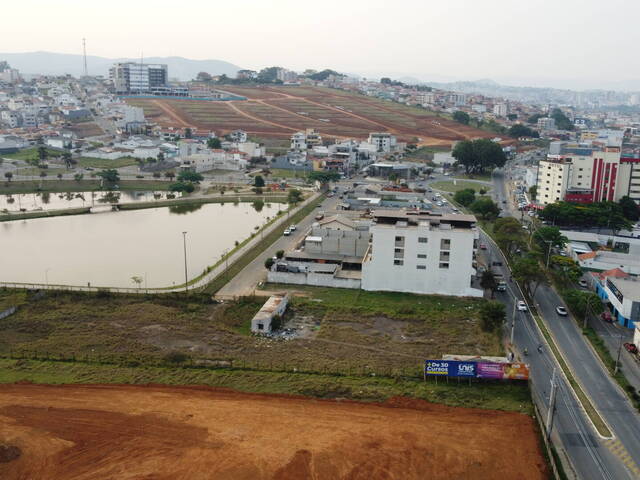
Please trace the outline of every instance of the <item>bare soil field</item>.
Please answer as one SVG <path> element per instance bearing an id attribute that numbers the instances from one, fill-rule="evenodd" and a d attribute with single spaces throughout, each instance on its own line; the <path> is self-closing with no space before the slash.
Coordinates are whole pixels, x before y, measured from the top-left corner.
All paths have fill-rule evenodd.
<path id="1" fill-rule="evenodd" d="M 415 400 L 395 398 L 382 405 L 236 392 L 199 387 L 125 386 L 112 385 L 54 386 L 12 384 L 0 386 L 0 478 L 8 480 L 29 479 L 225 479 L 332 480 L 421 479 L 508 479 L 532 480 L 547 478 L 547 469 L 540 451 L 533 420 L 526 415 L 485 410 L 446 407 Z"/>
<path id="2" fill-rule="evenodd" d="M 163 99 L 128 98 L 126 102 L 144 108 L 147 117 L 166 127 L 191 127 L 209 129 L 225 134 L 235 129 L 241 128 L 250 134 L 271 137 L 282 137 L 306 128 L 315 128 L 328 138 L 366 138 L 371 131 L 389 131 L 405 141 L 414 141 L 418 137 L 420 145 L 447 146 L 453 141 L 471 138 L 492 138 L 494 134 L 458 123 L 429 111 L 350 92 L 318 87 L 254 87 L 220 86 L 222 90 L 245 96 L 249 100 L 224 102 Z"/>

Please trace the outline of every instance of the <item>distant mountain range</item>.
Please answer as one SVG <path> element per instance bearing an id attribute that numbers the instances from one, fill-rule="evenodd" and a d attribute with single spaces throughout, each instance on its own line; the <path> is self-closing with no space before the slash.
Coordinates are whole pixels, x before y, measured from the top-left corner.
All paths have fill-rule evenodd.
<path id="1" fill-rule="evenodd" d="M 0 61 L 6 60 L 12 68 L 17 68 L 22 74 L 35 74 L 58 75 L 70 74 L 76 77 L 82 76 L 84 72 L 83 56 L 75 54 L 64 54 L 49 52 L 26 52 L 24 53 L 0 53 Z M 181 57 L 147 57 L 143 59 L 144 63 L 159 63 L 168 65 L 169 77 L 185 81 L 194 79 L 199 72 L 206 72 L 212 75 L 226 74 L 233 77 L 241 68 L 229 62 L 218 60 L 194 60 Z M 87 55 L 87 65 L 89 75 L 100 75 L 107 76 L 109 68 L 113 63 L 131 61 L 140 63 L 140 58 L 120 58 L 116 59 Z"/>

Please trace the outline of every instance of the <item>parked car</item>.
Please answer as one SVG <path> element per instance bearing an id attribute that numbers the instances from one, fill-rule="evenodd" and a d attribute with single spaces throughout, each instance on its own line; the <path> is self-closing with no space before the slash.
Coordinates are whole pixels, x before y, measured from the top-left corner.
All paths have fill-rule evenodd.
<path id="1" fill-rule="evenodd" d="M 608 311 L 604 311 L 600 316 L 602 320 L 606 322 L 611 323 L 613 322 L 613 319 L 611 313 Z"/>
<path id="2" fill-rule="evenodd" d="M 494 261 L 493 263 L 492 261 L 492 266 L 501 266 L 504 264 L 500 261 Z"/>
<path id="3" fill-rule="evenodd" d="M 483 243 L 482 242 L 479 246 L 480 249 L 483 250 L 487 250 L 487 245 Z"/>
<path id="4" fill-rule="evenodd" d="M 557 306 L 556 309 L 557 314 L 561 316 L 567 316 L 568 314 L 567 310 L 565 307 L 561 306 Z"/>
<path id="5" fill-rule="evenodd" d="M 289 226 L 290 233 L 291 232 L 296 231 L 297 227 L 295 224 L 293 224 Z"/>
<path id="6" fill-rule="evenodd" d="M 285 236 L 289 236 L 291 233 L 290 229 L 288 228 L 284 230 L 283 235 Z"/>
<path id="7" fill-rule="evenodd" d="M 518 301 L 517 303 L 517 307 L 518 311 L 527 311 L 527 306 L 524 301 Z"/>
<path id="8" fill-rule="evenodd" d="M 625 343 L 624 342 L 624 346 L 627 351 L 633 354 L 637 354 L 638 353 L 638 349 L 636 345 L 632 343 L 627 343 L 629 342 Z"/>
<path id="9" fill-rule="evenodd" d="M 578 283 L 580 287 L 585 288 L 589 287 L 588 286 L 587 280 L 581 279 Z"/>

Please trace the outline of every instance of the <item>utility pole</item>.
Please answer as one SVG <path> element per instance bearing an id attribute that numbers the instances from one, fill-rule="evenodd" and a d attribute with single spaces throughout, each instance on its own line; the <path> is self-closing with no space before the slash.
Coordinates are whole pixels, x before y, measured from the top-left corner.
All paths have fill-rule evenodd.
<path id="1" fill-rule="evenodd" d="M 87 61 L 86 54 L 86 40 L 84 37 L 82 40 L 83 47 L 83 51 L 84 69 L 84 77 L 87 77 L 88 75 Z"/>
<path id="2" fill-rule="evenodd" d="M 619 368 L 619 364 L 621 352 L 623 337 L 621 333 L 620 336 L 618 352 L 615 365 L 614 374 L 615 376 L 617 373 Z"/>
<path id="3" fill-rule="evenodd" d="M 515 296 L 514 295 L 514 300 L 512 318 L 511 329 L 510 340 L 510 344 L 513 345 L 514 341 L 515 324 L 516 314 L 516 309 L 517 301 Z"/>
<path id="4" fill-rule="evenodd" d="M 186 236 L 187 232 L 183 230 L 182 235 L 183 233 L 183 240 L 184 260 L 185 281 L 185 294 L 188 294 L 188 280 L 187 265 L 187 261 L 186 240 Z"/>
<path id="5" fill-rule="evenodd" d="M 549 404 L 549 408 L 547 414 L 546 426 L 546 430 L 547 438 L 550 438 L 553 421 L 554 416 L 555 404 L 556 396 L 557 392 L 556 369 L 554 368 L 551 381 L 551 387 Z"/>
<path id="6" fill-rule="evenodd" d="M 545 240 L 545 244 L 546 242 L 548 245 L 547 253 L 546 268 L 548 271 L 549 267 L 549 262 L 550 258 L 551 248 L 552 241 L 550 240 Z"/>

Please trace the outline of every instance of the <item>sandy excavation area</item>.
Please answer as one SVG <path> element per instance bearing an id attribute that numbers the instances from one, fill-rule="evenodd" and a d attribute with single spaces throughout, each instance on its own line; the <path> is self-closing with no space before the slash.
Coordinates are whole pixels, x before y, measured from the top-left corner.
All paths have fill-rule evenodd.
<path id="1" fill-rule="evenodd" d="M 520 414 L 445 407 L 407 399 L 392 400 L 385 405 L 249 394 L 217 389 L 190 387 L 96 385 L 86 386 L 1 385 L 0 390 L 0 480 L 25 479 L 207 479 L 280 480 L 325 479 L 373 480 L 378 479 L 419 480 L 430 479 L 544 479 L 547 471 L 538 444 L 532 419 Z"/>

